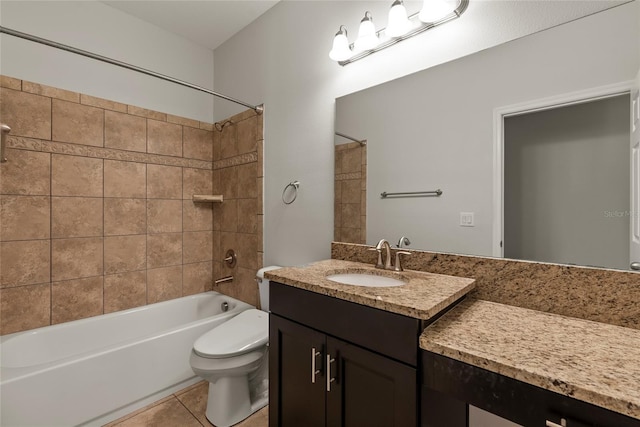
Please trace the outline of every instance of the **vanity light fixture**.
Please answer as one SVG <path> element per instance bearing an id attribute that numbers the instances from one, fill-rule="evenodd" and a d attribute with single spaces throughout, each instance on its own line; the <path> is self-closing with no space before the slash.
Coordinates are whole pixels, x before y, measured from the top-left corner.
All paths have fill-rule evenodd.
<path id="1" fill-rule="evenodd" d="M 424 0 L 422 9 L 408 17 L 402 0 L 395 0 L 391 6 L 389 13 L 388 26 L 376 32 L 371 13 L 367 11 L 361 21 L 358 36 L 354 43 L 349 44 L 346 27 L 341 25 L 334 38 L 333 46 L 329 54 L 330 58 L 343 66 L 372 54 L 425 31 L 460 17 L 467 9 L 470 0 Z"/>
<path id="2" fill-rule="evenodd" d="M 358 37 L 354 44 L 354 49 L 356 52 L 360 52 L 373 49 L 379 44 L 378 34 L 376 33 L 375 26 L 372 19 L 371 13 L 368 10 L 365 15 L 361 21 L 359 28 Z"/>
<path id="3" fill-rule="evenodd" d="M 330 58 L 335 61 L 343 61 L 351 57 L 353 53 L 349 45 L 347 35 L 347 31 L 345 25 L 341 25 L 339 29 L 334 38 L 333 45 L 332 49 L 329 54 Z"/>
<path id="4" fill-rule="evenodd" d="M 413 27 L 413 23 L 409 20 L 406 9 L 402 0 L 395 0 L 392 5 L 389 11 L 388 24 L 385 30 L 385 34 L 390 37 L 399 37 L 404 35 L 410 31 Z"/>

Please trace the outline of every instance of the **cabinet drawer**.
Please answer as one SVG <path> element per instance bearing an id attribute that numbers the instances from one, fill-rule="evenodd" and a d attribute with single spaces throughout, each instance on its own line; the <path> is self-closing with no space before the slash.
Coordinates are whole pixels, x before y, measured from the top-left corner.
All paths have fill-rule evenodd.
<path id="1" fill-rule="evenodd" d="M 323 295 L 277 283 L 271 281 L 270 290 L 270 311 L 283 317 L 303 324 L 328 334 L 380 353 L 397 360 L 417 367 L 418 357 L 418 338 L 421 331 L 419 320 Z"/>

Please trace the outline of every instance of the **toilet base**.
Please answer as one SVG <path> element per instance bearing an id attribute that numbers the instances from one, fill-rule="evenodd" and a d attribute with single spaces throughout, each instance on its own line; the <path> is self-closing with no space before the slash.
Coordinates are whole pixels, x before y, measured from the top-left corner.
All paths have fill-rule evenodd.
<path id="1" fill-rule="evenodd" d="M 210 422 L 217 427 L 229 427 L 240 422 L 264 407 L 268 404 L 268 396 L 263 397 L 251 403 L 247 377 L 238 376 L 240 377 L 227 377 L 218 379 L 215 383 L 209 383 L 207 406 L 205 415 Z"/>

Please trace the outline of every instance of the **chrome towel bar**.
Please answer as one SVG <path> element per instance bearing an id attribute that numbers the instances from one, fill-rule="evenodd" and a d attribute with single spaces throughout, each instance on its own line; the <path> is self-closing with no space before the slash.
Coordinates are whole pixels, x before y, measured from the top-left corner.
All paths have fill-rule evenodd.
<path id="1" fill-rule="evenodd" d="M 381 192 L 381 198 L 408 197 L 428 197 L 433 196 L 437 197 L 442 195 L 443 193 L 442 189 L 438 189 L 434 191 L 405 192 Z"/>

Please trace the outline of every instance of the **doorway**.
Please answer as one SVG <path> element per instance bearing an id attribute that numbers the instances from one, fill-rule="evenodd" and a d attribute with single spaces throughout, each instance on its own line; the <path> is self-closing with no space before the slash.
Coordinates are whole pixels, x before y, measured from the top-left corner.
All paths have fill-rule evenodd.
<path id="1" fill-rule="evenodd" d="M 629 110 L 630 96 L 626 93 L 548 109 L 507 115 L 503 120 L 503 255 L 508 258 L 622 269 L 627 269 L 629 264 L 630 208 Z"/>

